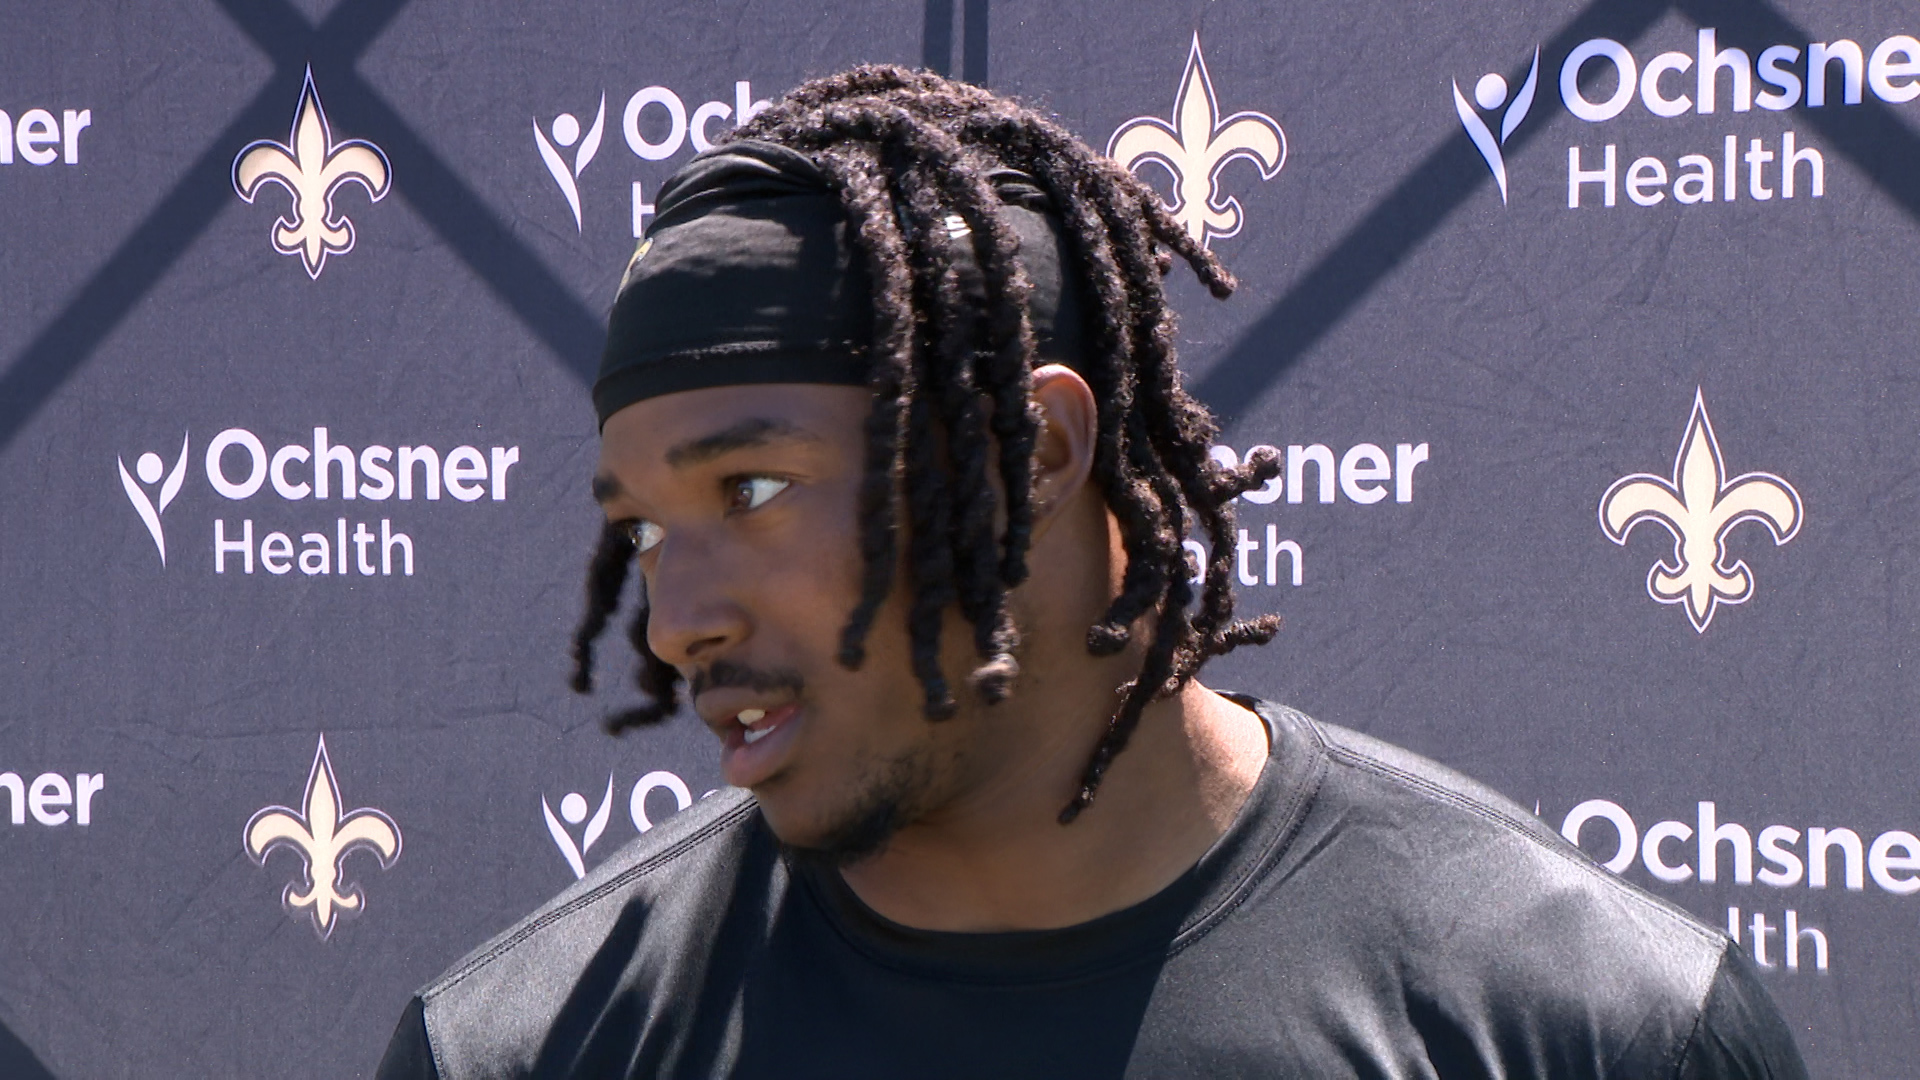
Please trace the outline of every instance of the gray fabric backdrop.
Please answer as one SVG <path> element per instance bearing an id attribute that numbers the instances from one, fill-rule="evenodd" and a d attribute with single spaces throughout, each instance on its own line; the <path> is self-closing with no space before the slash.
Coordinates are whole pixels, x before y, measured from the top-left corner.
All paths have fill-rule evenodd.
<path id="1" fill-rule="evenodd" d="M 1628 878 L 1735 932 L 1758 953 L 1818 1077 L 1896 1076 L 1912 1070 L 1920 845 L 1914 782 L 1920 418 L 1913 275 L 1920 185 L 1920 5 L 1756 2 L 1206 3 L 498 3 L 233 0 L 81 5 L 33 0 L 0 12 L 0 1076 L 339 1077 L 369 1072 L 409 991 L 717 779 L 710 741 L 691 724 L 613 742 L 562 680 L 595 518 L 585 487 L 597 446 L 584 385 L 635 223 L 668 173 L 759 99 L 859 60 L 924 63 L 1033 100 L 1157 184 L 1245 282 L 1227 305 L 1176 278 L 1188 372 L 1226 422 L 1222 455 L 1272 444 L 1290 458 L 1283 481 L 1243 507 L 1243 607 L 1288 618 L 1273 646 L 1219 663 L 1209 677 L 1424 751 L 1508 791 Z"/>

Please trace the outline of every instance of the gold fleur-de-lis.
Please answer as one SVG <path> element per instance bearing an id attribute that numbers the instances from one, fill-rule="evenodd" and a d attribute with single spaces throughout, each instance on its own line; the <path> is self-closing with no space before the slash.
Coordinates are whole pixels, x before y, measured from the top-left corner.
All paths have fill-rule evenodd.
<path id="1" fill-rule="evenodd" d="M 1258 165 L 1263 180 L 1272 178 L 1284 166 L 1287 149 L 1285 134 L 1278 123 L 1262 112 L 1240 111 L 1222 120 L 1196 32 L 1175 104 L 1173 124 L 1156 117 L 1135 117 L 1114 131 L 1106 153 L 1132 172 L 1145 162 L 1159 165 L 1171 174 L 1175 185 L 1170 212 L 1200 244 L 1237 234 L 1245 216 L 1237 199 L 1219 194 L 1219 173 L 1232 161 L 1246 159 Z"/>
<path id="2" fill-rule="evenodd" d="M 348 183 L 359 183 L 375 203 L 382 199 L 390 187 L 390 165 L 383 151 L 373 143 L 358 139 L 335 142 L 308 68 L 288 143 L 258 139 L 237 154 L 232 171 L 234 189 L 250 205 L 264 185 L 271 183 L 282 187 L 293 196 L 291 215 L 278 218 L 272 234 L 275 249 L 284 254 L 299 254 L 310 277 L 317 279 L 328 255 L 343 255 L 354 247 L 354 224 L 343 214 L 336 214 L 332 202 L 337 189 Z"/>
<path id="3" fill-rule="evenodd" d="M 401 853 L 401 834 L 391 818 L 377 809 L 361 808 L 342 814 L 339 790 L 322 735 L 306 787 L 302 810 L 270 805 L 254 814 L 244 829 L 244 848 L 256 864 L 263 866 L 270 852 L 282 848 L 294 851 L 304 862 L 304 882 L 290 882 L 283 891 L 282 901 L 290 916 L 305 908 L 319 937 L 328 938 L 340 914 L 356 914 L 363 908 L 364 893 L 358 884 L 342 885 L 342 862 L 347 855 L 359 849 L 376 853 L 382 870 L 391 867 Z"/>
<path id="4" fill-rule="evenodd" d="M 1683 605 L 1696 632 L 1704 633 L 1719 603 L 1736 604 L 1746 601 L 1753 592 L 1753 575 L 1743 559 L 1726 566 L 1725 537 L 1735 527 L 1750 520 L 1765 525 L 1778 546 L 1795 536 L 1803 518 L 1800 496 L 1784 479 L 1770 473 L 1750 472 L 1729 480 L 1700 390 L 1696 389 L 1692 414 L 1676 459 L 1672 479 L 1642 473 L 1623 477 L 1611 485 L 1599 504 L 1600 526 L 1611 541 L 1624 546 L 1629 533 L 1643 521 L 1667 528 L 1675 540 L 1673 560 L 1657 562 L 1648 572 L 1648 595 L 1662 603 Z"/>

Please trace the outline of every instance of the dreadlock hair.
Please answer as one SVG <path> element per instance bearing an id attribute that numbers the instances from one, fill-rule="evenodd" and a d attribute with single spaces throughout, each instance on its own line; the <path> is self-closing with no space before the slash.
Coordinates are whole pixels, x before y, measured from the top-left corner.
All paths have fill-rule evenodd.
<path id="1" fill-rule="evenodd" d="M 896 533 L 906 518 L 911 658 L 930 720 L 952 716 L 957 706 L 938 659 L 942 617 L 955 604 L 973 630 L 972 691 L 989 704 L 1005 699 L 1018 672 L 1019 631 L 1008 612 L 1007 593 L 1025 580 L 1034 518 L 1031 461 L 1039 423 L 1030 396 L 1035 347 L 1016 235 L 994 210 L 1002 200 L 987 177 L 996 167 L 1020 170 L 1035 179 L 1059 214 L 1083 298 L 1085 352 L 1076 364 L 1099 403 L 1093 477 L 1119 524 L 1127 561 L 1120 592 L 1086 636 L 1090 655 L 1118 654 L 1145 619 L 1146 654 L 1084 769 L 1078 790 L 1058 817 L 1066 825 L 1087 807 L 1151 701 L 1181 688 L 1207 660 L 1243 644 L 1268 642 L 1279 627 L 1277 615 L 1235 622 L 1230 577 L 1234 548 L 1231 499 L 1277 475 L 1278 461 L 1267 450 L 1230 469 L 1209 456 L 1217 428 L 1206 408 L 1181 388 L 1175 359 L 1175 323 L 1161 281 L 1178 255 L 1218 299 L 1236 287 L 1232 275 L 1172 217 L 1152 188 L 1038 113 L 973 86 L 891 65 L 869 65 L 803 84 L 727 137 L 767 140 L 809 155 L 827 176 L 849 216 L 850 237 L 872 281 L 871 411 L 865 421 L 865 472 L 858 503 L 863 571 L 861 592 L 842 633 L 837 661 L 852 670 L 863 663 L 865 638 L 897 574 Z M 591 689 L 592 644 L 616 609 L 634 548 L 622 530 L 607 529 L 589 567 L 587 613 L 574 638 L 575 690 Z M 678 673 L 647 647 L 644 596 L 629 635 L 642 660 L 636 681 L 649 702 L 608 718 L 610 731 L 660 721 L 676 707 Z M 947 242 L 953 214 L 965 223 L 985 287 L 985 305 L 965 299 Z M 1210 550 L 1196 602 L 1184 543 L 1190 521 L 1205 534 Z M 1005 494 L 1004 529 L 995 537 L 994 470 Z"/>

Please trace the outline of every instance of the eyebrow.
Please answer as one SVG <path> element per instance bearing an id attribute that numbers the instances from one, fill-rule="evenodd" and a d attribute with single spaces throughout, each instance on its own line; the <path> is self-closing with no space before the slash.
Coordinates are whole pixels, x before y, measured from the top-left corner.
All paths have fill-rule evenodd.
<path id="1" fill-rule="evenodd" d="M 737 450 L 762 447 L 782 442 L 820 443 L 820 437 L 807 429 L 790 421 L 775 418 L 755 417 L 741 420 L 719 431 L 676 444 L 667 450 L 665 460 L 672 467 L 683 468 L 704 463 Z"/>

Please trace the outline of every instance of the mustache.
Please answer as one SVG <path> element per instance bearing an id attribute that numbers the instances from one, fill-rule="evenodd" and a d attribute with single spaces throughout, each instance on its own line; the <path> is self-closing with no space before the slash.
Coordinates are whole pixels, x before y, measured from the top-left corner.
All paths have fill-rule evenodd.
<path id="1" fill-rule="evenodd" d="M 804 688 L 804 678 L 794 669 L 759 669 L 733 661 L 722 659 L 692 673 L 688 678 L 689 690 L 696 697 L 712 689 L 743 688 L 759 693 L 778 691 L 788 691 L 798 695 Z"/>

